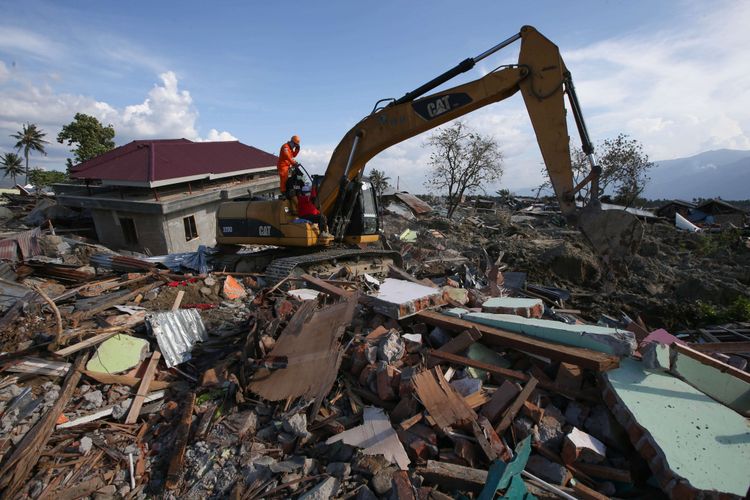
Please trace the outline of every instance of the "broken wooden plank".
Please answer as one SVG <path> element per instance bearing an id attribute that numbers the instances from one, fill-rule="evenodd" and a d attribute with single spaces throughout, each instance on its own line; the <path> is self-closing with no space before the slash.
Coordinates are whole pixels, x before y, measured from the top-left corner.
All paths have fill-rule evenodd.
<path id="1" fill-rule="evenodd" d="M 530 380 L 531 376 L 523 372 L 504 368 L 465 357 L 437 351 L 430 351 L 430 355 L 441 360 L 456 364 L 477 368 L 501 376 L 518 380 L 524 382 Z M 589 401 L 597 401 L 599 398 L 596 392 L 587 392 L 567 388 L 553 382 L 548 382 L 537 380 L 539 387 L 555 392 L 558 392 L 575 399 L 581 399 Z"/>
<path id="2" fill-rule="evenodd" d="M 616 368 L 619 364 L 619 357 L 583 348 L 567 346 L 526 336 L 471 322 L 432 311 L 421 311 L 415 316 L 426 323 L 454 331 L 463 331 L 475 326 L 482 334 L 483 343 L 490 345 L 502 347 L 509 347 L 520 351 L 545 357 L 553 360 L 566 362 L 601 372 Z"/>
<path id="3" fill-rule="evenodd" d="M 574 465 L 577 469 L 590 476 L 597 478 L 616 481 L 626 483 L 632 483 L 632 478 L 629 470 L 621 469 L 602 465 L 579 462 L 575 462 Z"/>
<path id="4" fill-rule="evenodd" d="M 135 423 L 139 415 L 141 408 L 148 393 L 150 385 L 155 374 L 158 362 L 161 356 L 160 351 L 154 351 L 150 359 L 142 378 L 141 383 L 125 420 L 125 424 L 131 424 Z"/>
<path id="5" fill-rule="evenodd" d="M 112 415 L 114 408 L 120 404 L 114 404 L 98 410 L 90 414 L 73 419 L 56 426 L 56 429 L 61 429 L 74 427 L 95 421 L 108 416 Z M 147 403 L 160 400 L 165 396 L 165 390 L 160 390 L 148 394 L 144 399 L 144 403 Z M 140 413 L 144 413 L 142 409 Z"/>
<path id="6" fill-rule="evenodd" d="M 311 288 L 318 290 L 332 296 L 346 299 L 353 295 L 353 291 L 352 293 L 332 284 L 308 274 L 302 274 L 301 278 L 305 280 Z"/>
<path id="7" fill-rule="evenodd" d="M 685 345 L 676 342 L 672 344 L 671 348 L 682 354 L 691 358 L 705 365 L 707 365 L 717 369 L 722 372 L 733 376 L 747 383 L 750 383 L 750 373 L 736 368 L 703 353 L 697 351 Z"/>
<path id="8" fill-rule="evenodd" d="M 492 395 L 489 402 L 481 408 L 480 414 L 484 416 L 491 422 L 497 421 L 505 410 L 519 393 L 521 389 L 517 384 L 505 379 L 502 384 Z"/>
<path id="9" fill-rule="evenodd" d="M 185 293 L 184 290 L 179 290 L 172 306 L 171 311 L 175 311 L 179 309 L 180 306 Z"/>
<path id="10" fill-rule="evenodd" d="M 469 424 L 476 419 L 476 415 L 463 398 L 445 379 L 439 367 L 435 367 L 431 370 L 425 370 L 415 375 L 413 381 L 415 392 L 435 423 L 441 430 L 456 425 L 460 426 Z"/>
<path id="11" fill-rule="evenodd" d="M 472 344 L 481 339 L 482 335 L 480 331 L 475 327 L 474 327 L 460 333 L 438 349 L 435 351 L 457 354 L 469 348 Z M 437 364 L 439 364 L 439 359 L 428 356 L 426 364 L 427 368 L 431 368 Z"/>
<path id="12" fill-rule="evenodd" d="M 185 451 L 188 441 L 192 419 L 192 415 L 196 398 L 195 392 L 191 391 L 185 399 L 180 418 L 177 424 L 176 436 L 174 442 L 174 451 L 169 464 L 166 482 L 166 488 L 170 490 L 176 489 L 181 479 L 184 469 L 183 464 Z"/>
<path id="13" fill-rule="evenodd" d="M 501 421 L 495 428 L 496 432 L 500 435 L 510 426 L 513 420 L 520 409 L 536 387 L 537 383 L 537 379 L 532 376 L 523 388 L 509 408 L 505 412 Z"/>
<path id="14" fill-rule="evenodd" d="M 76 360 L 62 385 L 59 397 L 52 407 L 23 438 L 16 447 L 13 453 L 4 463 L 0 473 L 0 484 L 1 496 L 5 498 L 14 498 L 26 482 L 27 477 L 40 458 L 42 449 L 54 430 L 55 424 L 74 393 L 81 376 L 81 370 L 89 357 L 85 354 L 81 354 Z"/>
<path id="15" fill-rule="evenodd" d="M 64 348 L 54 352 L 56 356 L 64 357 L 79 351 L 98 344 L 116 335 L 120 332 L 120 328 L 116 330 L 105 332 L 70 346 Z"/>
<path id="16" fill-rule="evenodd" d="M 70 367 L 70 363 L 57 361 L 48 360 L 32 357 L 28 357 L 18 362 L 11 365 L 7 366 L 6 371 L 17 373 L 21 373 L 52 376 L 62 376 L 66 374 Z"/>
<path id="17" fill-rule="evenodd" d="M 723 353 L 727 354 L 734 353 L 750 353 L 750 341 L 740 341 L 736 342 L 720 342 L 698 343 L 690 343 L 689 347 L 696 351 L 703 353 Z"/>
<path id="18" fill-rule="evenodd" d="M 142 379 L 138 377 L 134 377 L 126 375 L 119 375 L 83 370 L 83 374 L 103 384 L 110 384 L 125 385 L 130 387 L 134 387 L 140 384 Z M 164 381 L 152 381 L 149 388 L 154 391 L 165 389 L 170 386 L 170 382 Z"/>
<path id="19" fill-rule="evenodd" d="M 390 277 L 394 277 L 398 279 L 409 281 L 418 284 L 428 286 L 435 288 L 437 288 L 437 285 L 427 278 L 420 280 L 404 270 L 394 265 L 390 264 L 389 263 L 388 268 Z"/>
<path id="20" fill-rule="evenodd" d="M 428 484 L 433 484 L 438 485 L 450 492 L 465 491 L 469 491 L 477 493 L 481 492 L 487 479 L 487 471 L 458 465 L 450 463 L 431 460 L 428 460 L 426 466 L 417 468 L 416 473 L 423 477 Z"/>
<path id="21" fill-rule="evenodd" d="M 75 325 L 87 319 L 91 318 L 97 314 L 116 305 L 125 303 L 133 299 L 140 294 L 145 294 L 151 290 L 161 285 L 163 282 L 158 281 L 136 289 L 124 295 L 118 295 L 110 300 L 106 300 L 100 304 L 88 310 L 82 311 L 76 311 L 71 317 L 73 324 Z"/>

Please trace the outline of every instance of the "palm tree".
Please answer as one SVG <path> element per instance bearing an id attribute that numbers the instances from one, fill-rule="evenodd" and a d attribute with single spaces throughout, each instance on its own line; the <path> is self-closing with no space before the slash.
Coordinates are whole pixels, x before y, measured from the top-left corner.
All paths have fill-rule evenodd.
<path id="1" fill-rule="evenodd" d="M 23 149 L 26 162 L 25 172 L 26 178 L 25 183 L 28 184 L 29 168 L 28 169 L 29 159 L 29 152 L 36 151 L 46 156 L 44 144 L 50 143 L 43 138 L 47 135 L 42 130 L 38 128 L 36 124 L 27 123 L 23 125 L 22 130 L 10 136 L 18 140 L 15 147 L 19 152 Z"/>
<path id="2" fill-rule="evenodd" d="M 392 179 L 384 174 L 386 173 L 377 169 L 372 169 L 369 175 L 370 181 L 379 199 L 382 194 L 384 190 L 390 186 L 388 180 Z"/>
<path id="3" fill-rule="evenodd" d="M 4 172 L 4 177 L 11 176 L 14 186 L 16 183 L 16 176 L 24 173 L 22 157 L 15 153 L 11 152 L 3 155 L 0 159 L 0 167 Z"/>

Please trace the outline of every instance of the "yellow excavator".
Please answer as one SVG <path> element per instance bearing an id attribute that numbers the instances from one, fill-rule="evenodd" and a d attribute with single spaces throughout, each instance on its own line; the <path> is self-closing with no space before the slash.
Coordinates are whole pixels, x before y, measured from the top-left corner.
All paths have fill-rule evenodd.
<path id="1" fill-rule="evenodd" d="M 391 252 L 350 248 L 378 241 L 380 225 L 374 190 L 363 174 L 366 163 L 377 154 L 393 145 L 492 103 L 506 99 L 521 91 L 561 211 L 569 223 L 579 228 L 604 260 L 620 259 L 633 251 L 642 237 L 642 227 L 634 216 L 622 210 L 602 210 L 598 198 L 600 169 L 597 164 L 570 73 L 561 58 L 558 47 L 531 26 L 523 26 L 519 32 L 477 56 L 468 59 L 400 98 L 379 100 L 371 113 L 350 129 L 334 150 L 324 176 L 315 178 L 320 209 L 328 218 L 331 234 L 323 237 L 317 225 L 301 221 L 291 213 L 287 200 L 223 202 L 218 210 L 217 239 L 218 244 L 244 244 L 307 248 L 309 252 L 275 259 L 265 271 L 276 279 L 325 261 L 370 258 L 397 258 Z M 521 41 L 518 63 L 500 67 L 477 80 L 425 96 L 429 92 L 458 75 L 470 70 L 480 61 L 517 40 Z M 564 99 L 566 95 L 583 147 L 591 166 L 590 174 L 574 186 Z M 577 207 L 576 196 L 585 186 L 589 188 L 590 197 L 586 206 Z"/>

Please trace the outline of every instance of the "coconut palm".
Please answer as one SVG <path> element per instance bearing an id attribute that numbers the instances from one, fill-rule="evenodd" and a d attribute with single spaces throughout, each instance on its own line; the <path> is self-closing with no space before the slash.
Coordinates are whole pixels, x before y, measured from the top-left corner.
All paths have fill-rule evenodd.
<path id="1" fill-rule="evenodd" d="M 38 128 L 36 124 L 28 123 L 23 125 L 22 130 L 10 136 L 18 140 L 15 147 L 19 152 L 23 149 L 26 162 L 25 172 L 26 178 L 25 183 L 28 184 L 29 168 L 29 152 L 36 151 L 46 156 L 46 153 L 44 145 L 50 143 L 43 138 L 47 135 L 42 130 Z"/>
<path id="2" fill-rule="evenodd" d="M 4 177 L 11 176 L 13 183 L 16 184 L 16 176 L 21 174 L 24 172 L 23 165 L 23 161 L 22 157 L 15 153 L 11 152 L 5 154 L 0 157 L 0 167 L 4 172 Z"/>
<path id="3" fill-rule="evenodd" d="M 384 174 L 386 173 L 377 169 L 372 169 L 369 175 L 370 182 L 373 186 L 378 197 L 380 197 L 385 189 L 387 189 L 390 185 L 388 181 L 392 179 Z"/>

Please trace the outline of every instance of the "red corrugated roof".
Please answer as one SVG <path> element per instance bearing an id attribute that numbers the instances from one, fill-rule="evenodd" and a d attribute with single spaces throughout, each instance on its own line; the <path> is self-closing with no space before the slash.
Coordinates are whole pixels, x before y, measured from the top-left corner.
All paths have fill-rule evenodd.
<path id="1" fill-rule="evenodd" d="M 218 142 L 195 142 L 185 139 L 172 139 L 168 140 L 138 140 L 112 150 L 97 157 L 75 166 L 71 170 L 71 177 L 79 179 L 89 179 L 131 183 L 147 183 L 194 176 L 214 174 L 226 174 L 276 165 L 277 157 L 256 148 L 243 144 L 238 141 Z"/>

